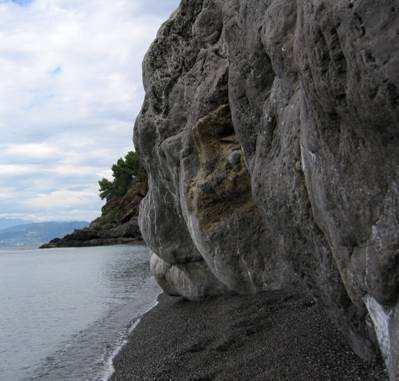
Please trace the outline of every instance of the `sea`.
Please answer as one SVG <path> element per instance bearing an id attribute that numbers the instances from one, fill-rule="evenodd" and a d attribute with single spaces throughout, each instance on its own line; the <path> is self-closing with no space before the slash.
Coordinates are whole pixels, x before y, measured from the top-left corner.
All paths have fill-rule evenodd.
<path id="1" fill-rule="evenodd" d="M 125 344 L 128 334 L 138 322 L 141 316 L 155 305 L 160 290 L 149 273 L 149 250 L 143 246 L 113 246 L 107 247 L 34 250 L 0 250 L 0 381 L 37 380 L 94 380 L 107 380 L 113 373 L 112 359 Z"/>

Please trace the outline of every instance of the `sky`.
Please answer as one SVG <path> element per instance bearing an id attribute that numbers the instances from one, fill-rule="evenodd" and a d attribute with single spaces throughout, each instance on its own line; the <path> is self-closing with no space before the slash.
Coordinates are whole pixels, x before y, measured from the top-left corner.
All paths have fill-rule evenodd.
<path id="1" fill-rule="evenodd" d="M 132 148 L 132 129 L 143 98 L 141 67 L 143 57 L 160 26 L 178 5 L 177 0 L 0 0 L 0 218 L 21 218 L 36 221 L 63 220 L 91 220 L 99 215 L 103 203 L 98 196 L 98 180 L 104 177 L 111 178 L 111 165 Z"/>

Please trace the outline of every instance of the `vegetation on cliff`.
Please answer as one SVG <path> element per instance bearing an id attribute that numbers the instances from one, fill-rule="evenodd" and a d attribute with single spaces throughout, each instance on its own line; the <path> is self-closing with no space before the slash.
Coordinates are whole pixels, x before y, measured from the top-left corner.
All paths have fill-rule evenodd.
<path id="1" fill-rule="evenodd" d="M 113 177 L 112 181 L 104 178 L 99 181 L 99 194 L 101 198 L 106 200 L 101 216 L 93 221 L 87 228 L 76 231 L 62 238 L 56 238 L 49 243 L 43 246 L 44 248 L 55 247 L 69 247 L 92 246 L 122 244 L 140 242 L 142 239 L 138 223 L 139 206 L 141 201 L 145 196 L 147 192 L 147 177 L 139 162 L 139 158 L 137 152 L 131 151 L 125 156 L 117 161 L 112 167 Z"/>
<path id="2" fill-rule="evenodd" d="M 133 180 L 137 180 L 141 181 L 145 180 L 146 175 L 139 163 L 139 157 L 136 151 L 129 151 L 125 157 L 119 159 L 112 167 L 113 177 L 113 181 L 104 178 L 99 181 L 100 197 L 109 201 L 113 198 L 125 196 Z"/>

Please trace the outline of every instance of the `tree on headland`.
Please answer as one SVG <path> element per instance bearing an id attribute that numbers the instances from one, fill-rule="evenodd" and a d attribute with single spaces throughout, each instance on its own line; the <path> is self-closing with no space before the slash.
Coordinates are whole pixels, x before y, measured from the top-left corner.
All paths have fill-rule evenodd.
<path id="1" fill-rule="evenodd" d="M 104 178 L 99 181 L 99 190 L 101 199 L 105 199 L 109 200 L 114 197 L 123 197 L 127 192 L 132 182 L 136 180 L 141 181 L 145 180 L 146 176 L 145 172 L 140 164 L 139 155 L 134 151 L 130 151 L 124 158 L 120 158 L 112 167 L 113 182 L 105 178 Z"/>
<path id="2" fill-rule="evenodd" d="M 108 199 L 111 197 L 113 190 L 113 182 L 112 182 L 105 178 L 103 178 L 98 182 L 99 184 L 100 198 L 103 199 Z"/>

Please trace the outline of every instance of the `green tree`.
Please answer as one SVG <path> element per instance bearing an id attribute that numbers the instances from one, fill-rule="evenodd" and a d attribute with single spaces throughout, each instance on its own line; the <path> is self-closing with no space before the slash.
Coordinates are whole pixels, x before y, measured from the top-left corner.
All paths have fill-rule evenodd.
<path id="1" fill-rule="evenodd" d="M 104 178 L 99 181 L 100 195 L 101 199 L 109 199 L 113 192 L 113 183 L 107 179 L 105 178 Z"/>
<path id="2" fill-rule="evenodd" d="M 143 168 L 140 163 L 139 156 L 135 151 L 129 151 L 125 157 L 125 164 L 127 168 L 127 170 L 130 170 L 132 175 L 139 178 L 141 181 L 146 179 L 146 174 Z"/>
<path id="3" fill-rule="evenodd" d="M 123 197 L 126 193 L 133 180 L 137 178 L 138 180 L 142 181 L 146 178 L 145 171 L 141 168 L 138 153 L 130 150 L 124 158 L 120 158 L 112 167 L 113 181 L 110 181 L 104 178 L 99 181 L 100 198 L 109 200 L 113 197 Z"/>

